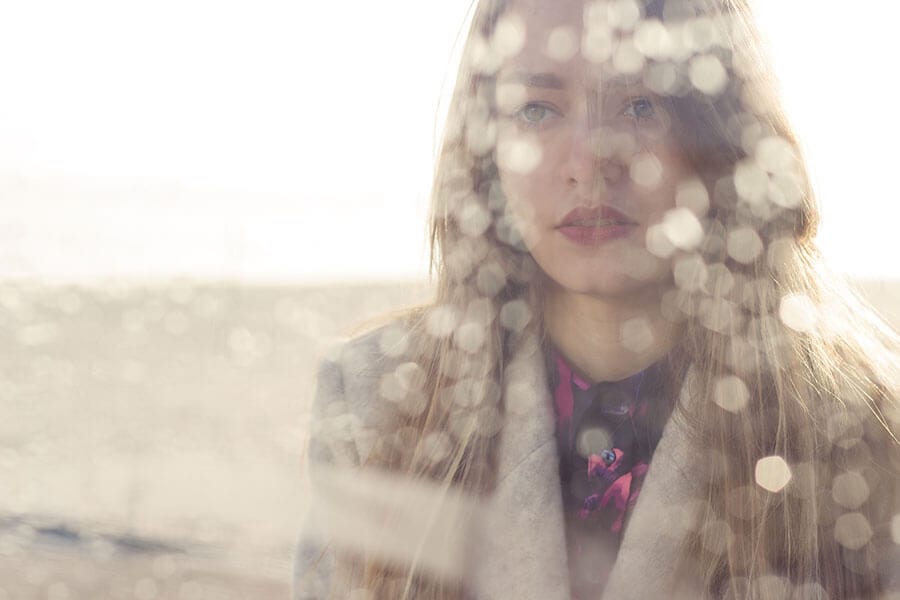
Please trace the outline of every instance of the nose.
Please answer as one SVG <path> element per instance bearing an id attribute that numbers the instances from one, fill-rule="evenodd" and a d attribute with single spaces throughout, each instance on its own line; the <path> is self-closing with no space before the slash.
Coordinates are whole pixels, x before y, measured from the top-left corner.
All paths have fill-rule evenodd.
<path id="1" fill-rule="evenodd" d="M 582 119 L 573 124 L 568 144 L 568 153 L 562 165 L 562 176 L 570 187 L 582 188 L 585 193 L 591 193 L 598 187 L 619 181 L 626 171 L 618 152 L 613 151 L 610 133 L 588 119 Z"/>

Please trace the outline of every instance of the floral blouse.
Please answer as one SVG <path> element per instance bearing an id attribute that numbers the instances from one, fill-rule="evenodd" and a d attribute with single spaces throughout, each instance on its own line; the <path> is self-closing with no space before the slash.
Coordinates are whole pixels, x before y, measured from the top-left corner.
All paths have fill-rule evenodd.
<path id="1" fill-rule="evenodd" d="M 579 376 L 561 355 L 553 351 L 550 379 L 555 405 L 563 503 L 566 517 L 566 532 L 573 600 L 588 600 L 601 596 L 616 556 L 631 509 L 636 502 L 653 453 L 661 436 L 662 429 L 671 411 L 671 401 L 659 392 L 661 361 L 633 376 L 618 382 L 591 384 Z"/>

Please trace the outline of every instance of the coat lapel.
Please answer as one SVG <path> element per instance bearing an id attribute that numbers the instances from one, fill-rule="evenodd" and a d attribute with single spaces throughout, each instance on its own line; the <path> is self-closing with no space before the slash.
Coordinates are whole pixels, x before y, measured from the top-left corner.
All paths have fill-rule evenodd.
<path id="1" fill-rule="evenodd" d="M 559 475 L 559 463 L 554 430 L 555 419 L 549 398 L 542 355 L 536 345 L 520 354 L 506 367 L 505 392 L 506 419 L 498 448 L 498 481 L 484 514 L 472 567 L 475 597 L 479 600 L 509 599 L 526 600 L 570 600 L 569 581 Z"/>
<path id="2" fill-rule="evenodd" d="M 676 412 L 669 420 L 654 454 L 637 502 L 630 517 L 619 552 L 604 594 L 605 598 L 620 600 L 656 598 L 675 598 L 694 599 L 705 597 L 695 581 L 676 580 L 676 559 L 682 552 L 682 546 L 687 535 L 695 526 L 694 519 L 697 497 L 694 486 L 685 470 L 699 459 L 691 454 L 686 425 Z"/>

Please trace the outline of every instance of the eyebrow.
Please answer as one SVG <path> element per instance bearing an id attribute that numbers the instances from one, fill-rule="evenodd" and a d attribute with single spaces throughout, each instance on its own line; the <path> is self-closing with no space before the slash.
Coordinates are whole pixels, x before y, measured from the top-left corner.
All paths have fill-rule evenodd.
<path id="1" fill-rule="evenodd" d="M 500 81 L 509 82 L 520 83 L 528 87 L 535 87 L 551 89 L 565 89 L 565 84 L 560 77 L 552 73 L 533 73 L 522 71 L 517 71 L 501 76 Z"/>
<path id="2" fill-rule="evenodd" d="M 499 79 L 502 82 L 520 83 L 528 87 L 532 87 L 561 90 L 566 87 L 564 80 L 554 73 L 546 72 L 541 72 L 535 73 L 524 71 L 515 71 L 510 73 L 502 75 Z M 637 86 L 642 83 L 642 78 L 631 75 L 616 75 L 605 81 L 604 86 L 610 88 L 628 88 Z"/>

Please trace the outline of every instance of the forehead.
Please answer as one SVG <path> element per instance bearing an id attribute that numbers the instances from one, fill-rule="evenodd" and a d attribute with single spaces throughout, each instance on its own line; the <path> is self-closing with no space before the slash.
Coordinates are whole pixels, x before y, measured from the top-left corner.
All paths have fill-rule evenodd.
<path id="1" fill-rule="evenodd" d="M 522 42 L 517 51 L 503 61 L 499 71 L 499 79 L 507 80 L 531 81 L 528 76 L 537 73 L 542 75 L 552 74 L 564 83 L 575 79 L 599 87 L 600 79 L 604 80 L 603 88 L 615 83 L 631 84 L 636 75 L 627 76 L 603 68 L 603 61 L 585 51 L 582 39 L 598 24 L 598 18 L 603 17 L 606 11 L 596 10 L 610 5 L 608 0 L 510 0 L 500 21 L 507 27 L 512 27 L 522 34 Z"/>
<path id="2" fill-rule="evenodd" d="M 585 0 L 510 0 L 507 6 L 507 11 L 518 15 L 525 19 L 529 29 L 551 29 L 559 26 L 582 27 L 586 5 Z"/>

